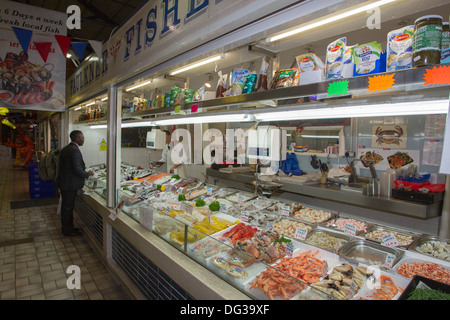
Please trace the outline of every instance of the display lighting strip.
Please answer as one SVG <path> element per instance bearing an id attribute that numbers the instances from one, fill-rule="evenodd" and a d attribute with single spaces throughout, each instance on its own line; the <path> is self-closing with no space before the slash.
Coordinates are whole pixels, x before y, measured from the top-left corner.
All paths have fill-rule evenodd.
<path id="1" fill-rule="evenodd" d="M 345 118 L 349 117 L 351 118 L 364 117 L 387 116 L 425 115 L 434 114 L 447 114 L 449 109 L 449 100 L 437 100 L 433 101 L 407 102 L 402 103 L 384 104 L 373 104 L 357 106 L 337 107 L 328 107 L 313 109 L 268 112 L 264 113 L 255 113 L 254 117 L 256 121 L 277 121 L 301 119 L 304 120 L 312 119 Z"/>
<path id="2" fill-rule="evenodd" d="M 159 120 L 155 121 L 155 125 L 161 126 L 164 125 L 177 125 L 186 124 L 209 123 L 216 123 L 239 122 L 250 122 L 255 120 L 251 115 L 243 114 L 224 114 L 220 115 L 203 116 L 195 117 L 178 118 Z"/>
<path id="3" fill-rule="evenodd" d="M 151 80 L 144 82 L 141 83 L 135 86 L 127 88 L 126 90 L 127 92 L 138 88 L 149 84 L 152 83 L 153 80 L 151 78 Z"/>
<path id="4" fill-rule="evenodd" d="M 275 121 L 298 120 L 324 119 L 335 118 L 352 118 L 365 117 L 388 116 L 424 115 L 435 114 L 447 114 L 449 109 L 449 100 L 431 100 L 433 101 L 410 102 L 387 104 L 373 104 L 354 106 L 340 107 L 328 107 L 311 109 L 284 111 L 277 111 L 248 114 L 226 114 L 205 116 L 191 117 L 170 118 L 161 120 L 151 121 L 122 123 L 121 128 L 134 127 L 142 127 L 189 124 L 208 123 L 249 122 L 259 121 L 262 122 Z M 105 129 L 108 125 L 91 125 L 90 129 Z"/>
<path id="5" fill-rule="evenodd" d="M 272 42 L 280 40 L 287 37 L 307 31 L 336 21 L 341 20 L 346 18 L 386 4 L 396 1 L 397 0 L 380 0 L 382 1 L 377 1 L 370 4 L 347 11 L 340 14 L 334 15 L 328 18 L 322 19 L 319 21 L 305 25 L 295 29 L 267 38 L 265 42 Z"/>
<path id="6" fill-rule="evenodd" d="M 221 55 L 214 56 L 205 60 L 199 61 L 199 62 L 188 65 L 185 67 L 175 70 L 170 73 L 170 75 L 175 75 L 194 68 L 213 62 L 224 58 L 225 56 L 225 54 L 221 54 Z"/>

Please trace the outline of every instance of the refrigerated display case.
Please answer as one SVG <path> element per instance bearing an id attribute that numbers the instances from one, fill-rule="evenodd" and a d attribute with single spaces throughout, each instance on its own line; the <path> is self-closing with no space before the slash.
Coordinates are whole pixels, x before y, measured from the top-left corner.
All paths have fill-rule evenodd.
<path id="1" fill-rule="evenodd" d="M 397 298 L 410 281 L 391 270 L 405 259 L 418 259 L 423 257 L 403 246 L 393 248 L 373 242 L 365 233 L 352 234 L 352 228 L 336 231 L 332 225 L 342 216 L 370 224 L 371 230 L 403 228 L 404 232 L 413 233 L 412 242 L 427 232 L 437 235 L 444 198 L 428 205 L 365 193 L 374 172 L 359 162 L 368 153 L 383 153 L 384 161 L 376 164 L 376 176 L 393 167 L 388 159 L 397 152 L 408 153 L 420 171 L 432 173 L 437 183 L 445 183 L 445 176 L 439 174 L 441 143 L 434 138 L 442 136 L 449 103 L 448 82 L 429 81 L 431 72 L 447 69 L 449 64 L 338 78 L 312 75 L 298 73 L 307 62 L 318 61 L 327 62 L 327 45 L 346 36 L 349 45 L 378 41 L 386 48 L 387 33 L 426 14 L 449 11 L 449 5 L 435 1 L 426 6 L 418 1 L 385 3 L 359 1 L 355 8 L 361 9 L 365 4 L 379 5 L 383 12 L 402 12 L 400 17 L 385 17 L 379 28 L 370 28 L 366 8 L 350 18 L 332 20 L 340 12 L 353 7 L 353 2 L 338 1 L 325 5 L 312 1 L 293 4 L 289 9 L 279 11 L 159 64 L 148 63 L 148 67 L 116 77 L 108 91 L 108 111 L 115 114 L 105 123 L 92 124 L 86 140 L 96 140 L 94 134 L 103 131 L 114 150 L 107 159 L 93 163 L 114 164 L 113 170 L 98 169 L 108 179 L 97 179 L 96 192 L 111 199 L 109 205 L 102 209 L 94 203 L 98 196 L 82 195 L 80 199 L 99 209 L 107 231 L 103 245 L 108 246 L 119 230 L 132 242 L 134 250 L 145 252 L 146 258 L 156 245 L 169 244 L 165 249 L 178 259 L 188 257 L 225 281 L 234 295 L 234 288 L 252 299 L 279 297 L 292 299 L 303 298 L 303 292 L 295 284 L 309 292 L 322 288 L 321 298 L 369 298 L 375 292 L 354 292 L 329 281 L 335 269 L 342 273 L 364 266 L 378 265 L 377 276 L 391 277 L 396 286 L 390 299 Z M 292 258 L 304 259 L 307 251 L 317 252 L 316 258 L 327 260 L 327 269 L 305 288 L 305 278 L 292 279 L 282 258 L 277 264 L 258 262 L 245 280 L 238 278 L 242 273 L 223 269 L 237 246 L 223 243 L 214 233 L 206 234 L 195 228 L 209 215 L 197 216 L 188 213 L 197 207 L 190 200 L 210 198 L 217 185 L 235 187 L 238 201 L 223 200 L 219 212 L 260 230 L 283 230 L 282 236 L 293 243 Z M 251 199 L 255 195 L 256 183 L 266 178 L 257 172 L 244 153 L 238 166 L 229 169 L 216 155 L 228 155 L 229 164 L 236 164 L 234 150 L 238 151 L 238 137 L 231 148 L 224 132 L 253 129 L 261 125 L 285 129 L 294 145 L 288 145 L 306 175 L 293 177 L 281 174 L 262 185 L 269 188 L 269 182 L 282 184 L 271 197 Z M 149 164 L 161 158 L 163 150 L 146 148 L 147 132 L 156 128 L 183 133 L 185 138 L 176 135 L 176 140 L 192 163 L 185 163 L 188 179 L 176 179 L 167 167 L 151 170 Z M 345 170 L 351 160 L 358 162 L 358 180 L 346 182 L 346 190 L 338 183 L 320 183 L 324 166 L 315 167 L 317 157 L 331 169 Z M 329 135 L 326 147 L 313 145 L 307 151 L 296 143 L 305 126 L 315 135 L 325 126 L 339 129 Z M 170 269 L 167 256 L 161 255 L 153 261 L 197 297 L 205 298 L 181 276 L 188 268 Z M 332 19 L 330 24 L 280 40 L 271 38 L 284 30 L 313 21 Z M 305 221 L 288 209 L 289 200 L 327 215 L 323 221 Z M 281 294 L 282 288 L 262 290 L 261 283 L 281 277 L 295 288 L 292 295 Z M 193 199 L 178 198 L 183 192 L 171 188 L 180 182 L 192 179 Z M 216 263 L 198 253 L 206 247 L 226 246 Z M 269 200 L 280 203 L 281 208 L 271 211 L 256 206 Z M 205 280 L 201 286 L 217 298 L 219 288 Z M 224 170 L 214 170 L 205 159 L 214 159 L 225 166 Z M 179 69 L 208 58 L 215 60 L 188 70 Z M 312 235 L 325 239 L 332 248 L 317 245 Z M 432 260 L 448 271 L 448 261 Z M 85 192 L 95 187 L 88 180 Z M 223 143 L 214 135 L 222 131 Z M 255 208 L 244 208 L 244 204 L 253 204 Z M 135 286 L 140 286 L 139 279 L 134 279 Z M 431 123 L 439 125 L 434 132 Z M 140 228 L 152 231 L 151 236 Z M 340 245 L 334 246 L 337 237 Z M 94 158 L 100 151 L 91 154 Z"/>

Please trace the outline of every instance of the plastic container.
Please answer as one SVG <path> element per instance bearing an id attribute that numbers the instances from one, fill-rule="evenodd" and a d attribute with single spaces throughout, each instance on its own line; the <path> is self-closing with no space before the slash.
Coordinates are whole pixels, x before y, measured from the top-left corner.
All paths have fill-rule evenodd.
<path id="1" fill-rule="evenodd" d="M 441 42 L 441 58 L 440 63 L 450 63 L 450 29 L 449 22 L 444 22 L 443 25 L 442 37 Z"/>
<path id="2" fill-rule="evenodd" d="M 414 67 L 426 66 L 431 65 L 439 64 L 441 59 L 441 44 L 443 25 L 442 20 L 443 20 L 442 16 L 436 15 L 428 15 L 419 18 L 415 21 L 413 53 L 413 63 Z"/>

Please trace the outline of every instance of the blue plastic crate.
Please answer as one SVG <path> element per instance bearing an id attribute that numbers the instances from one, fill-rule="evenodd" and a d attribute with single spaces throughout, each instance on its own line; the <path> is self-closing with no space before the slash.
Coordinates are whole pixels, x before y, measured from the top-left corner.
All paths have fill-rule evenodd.
<path id="1" fill-rule="evenodd" d="M 30 195 L 31 199 L 36 199 L 45 198 L 56 197 L 57 195 L 56 189 L 52 191 L 46 191 L 36 192 L 30 191 Z"/>

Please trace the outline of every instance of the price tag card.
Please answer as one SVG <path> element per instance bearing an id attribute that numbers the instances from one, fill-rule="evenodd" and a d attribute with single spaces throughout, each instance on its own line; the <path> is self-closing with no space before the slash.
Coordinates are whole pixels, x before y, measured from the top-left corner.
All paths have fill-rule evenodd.
<path id="1" fill-rule="evenodd" d="M 294 249 L 294 247 L 292 243 L 287 243 L 285 247 L 285 252 L 288 257 L 292 257 Z"/>
<path id="2" fill-rule="evenodd" d="M 220 207 L 219 211 L 221 212 L 225 212 L 227 211 L 227 207 L 225 203 L 221 203 L 220 206 Z"/>
<path id="3" fill-rule="evenodd" d="M 290 207 L 288 206 L 282 206 L 280 212 L 278 212 L 282 215 L 289 216 L 290 211 Z"/>
<path id="4" fill-rule="evenodd" d="M 148 207 L 141 206 L 140 209 L 140 224 L 146 228 L 151 231 L 153 227 L 153 220 L 154 208 L 150 206 Z"/>
<path id="5" fill-rule="evenodd" d="M 243 221 L 248 221 L 249 219 L 249 215 L 248 211 L 242 211 L 241 214 L 240 219 Z"/>
<path id="6" fill-rule="evenodd" d="M 143 182 L 145 186 L 152 187 L 153 184 L 147 180 L 143 180 L 145 181 Z"/>
<path id="7" fill-rule="evenodd" d="M 212 195 L 212 187 L 207 187 L 207 195 Z"/>
<path id="8" fill-rule="evenodd" d="M 394 234 L 393 233 L 389 233 L 391 234 L 386 235 L 381 238 L 382 242 L 382 244 L 388 247 L 394 247 L 398 246 L 398 242 Z"/>
<path id="9" fill-rule="evenodd" d="M 356 232 L 357 232 L 356 226 L 353 225 L 348 223 L 345 223 L 344 228 L 344 233 L 347 234 L 351 235 L 352 236 L 356 236 Z"/>
<path id="10" fill-rule="evenodd" d="M 296 228 L 296 230 L 294 236 L 295 239 L 302 240 L 302 241 L 305 240 L 308 232 L 308 230 L 303 228 Z"/>
<path id="11" fill-rule="evenodd" d="M 266 230 L 273 230 L 274 228 L 274 221 L 268 221 L 267 223 Z"/>
<path id="12" fill-rule="evenodd" d="M 386 259 L 384 264 L 384 268 L 385 267 L 389 269 L 391 269 L 395 260 L 395 255 L 391 254 L 387 254 Z"/>
<path id="13" fill-rule="evenodd" d="M 238 194 L 238 203 L 244 203 L 245 201 L 245 196 L 242 194 Z"/>
<path id="14" fill-rule="evenodd" d="M 192 215 L 193 211 L 193 207 L 190 203 L 182 202 L 180 207 L 182 208 L 180 209 Z"/>
<path id="15" fill-rule="evenodd" d="M 182 187 L 181 187 L 177 190 L 177 194 L 181 194 L 184 188 Z"/>

